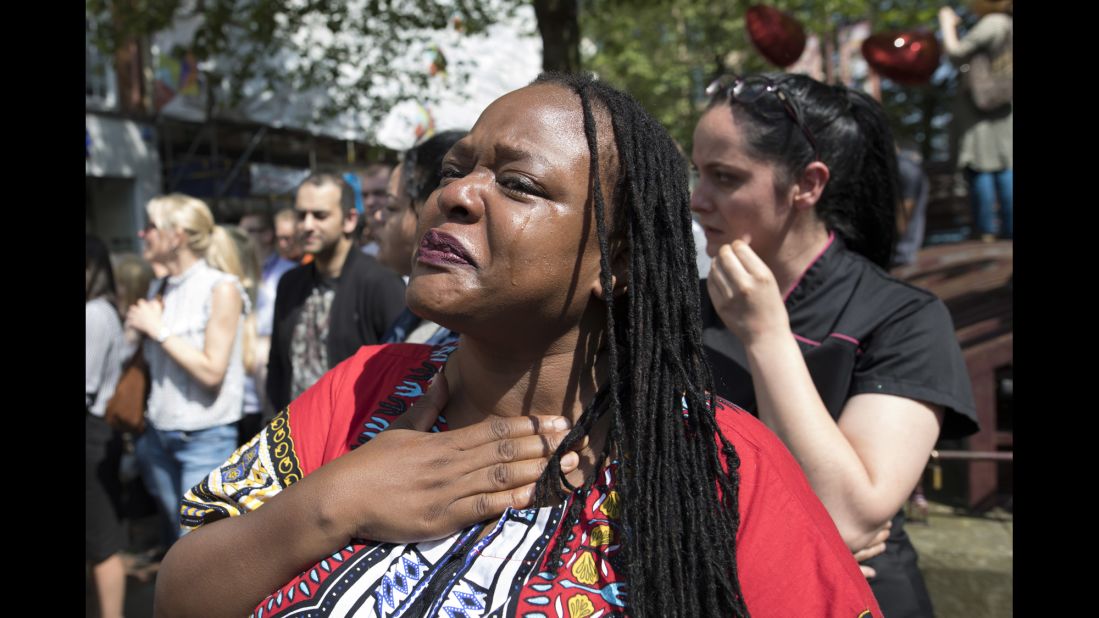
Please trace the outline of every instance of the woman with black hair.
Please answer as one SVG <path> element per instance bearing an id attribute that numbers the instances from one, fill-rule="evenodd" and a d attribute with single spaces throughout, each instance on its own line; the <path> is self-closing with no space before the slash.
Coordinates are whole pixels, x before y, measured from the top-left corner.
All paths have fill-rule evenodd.
<path id="1" fill-rule="evenodd" d="M 417 313 L 463 334 L 457 347 L 398 344 L 364 347 L 299 397 L 260 434 L 187 495 L 183 519 L 195 529 L 172 548 L 158 575 L 158 615 L 283 615 L 600 617 L 607 616 L 881 616 L 863 576 L 789 453 L 761 422 L 713 397 L 702 345 L 685 162 L 662 127 L 631 98 L 591 78 L 546 76 L 495 101 L 444 159 L 441 186 L 430 195 L 419 217 L 419 241 L 406 300 Z"/>
<path id="2" fill-rule="evenodd" d="M 692 159 L 700 175 L 690 202 L 704 227 L 713 264 L 702 291 L 703 340 L 714 375 L 716 392 L 760 417 L 790 448 L 847 543 L 860 559 L 885 551 L 866 562 L 865 570 L 886 617 L 931 616 L 931 606 L 899 511 L 919 479 L 937 438 L 966 436 L 977 431 L 974 405 L 966 369 L 946 307 L 934 295 L 893 278 L 884 271 L 891 256 L 898 199 L 896 157 L 891 133 L 881 107 L 866 94 L 839 86 L 827 86 L 802 75 L 723 77 L 709 87 L 710 104 L 695 130 Z"/>
<path id="3" fill-rule="evenodd" d="M 119 478 L 122 444 L 120 435 L 110 427 L 105 419 L 106 407 L 115 391 L 126 356 L 126 343 L 123 336 L 121 319 L 115 304 L 115 285 L 108 249 L 97 237 L 86 235 L 86 467 L 86 560 L 92 564 L 92 573 L 98 600 L 99 614 L 105 618 L 122 617 L 126 576 L 121 554 L 126 545 L 125 529 L 121 517 L 121 483 Z"/>

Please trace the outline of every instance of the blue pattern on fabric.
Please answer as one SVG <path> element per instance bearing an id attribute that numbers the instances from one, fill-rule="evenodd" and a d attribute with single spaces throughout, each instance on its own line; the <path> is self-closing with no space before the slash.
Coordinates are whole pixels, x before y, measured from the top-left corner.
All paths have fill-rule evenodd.
<path id="1" fill-rule="evenodd" d="M 258 457 L 259 442 L 257 441 L 254 445 L 242 453 L 237 463 L 225 466 L 220 469 L 221 483 L 236 483 L 246 477 Z"/>

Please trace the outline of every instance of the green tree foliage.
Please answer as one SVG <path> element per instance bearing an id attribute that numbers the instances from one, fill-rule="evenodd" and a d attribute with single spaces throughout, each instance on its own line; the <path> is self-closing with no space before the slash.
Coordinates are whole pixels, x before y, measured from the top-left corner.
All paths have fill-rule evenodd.
<path id="1" fill-rule="evenodd" d="M 744 0 L 733 2 L 714 2 L 710 0 L 650 0 L 630 3 L 623 0 L 581 0 L 582 58 L 584 67 L 631 92 L 668 127 L 674 138 L 689 151 L 692 130 L 705 103 L 703 91 L 707 83 L 723 70 L 744 73 L 778 71 L 752 45 L 745 27 L 744 15 L 750 3 Z M 838 29 L 863 20 L 870 20 L 872 31 L 925 29 L 935 31 L 938 5 L 920 0 L 769 0 L 766 4 L 790 13 L 801 23 L 807 34 L 816 34 L 823 43 L 829 39 L 834 43 Z M 883 79 L 882 99 L 899 139 L 916 145 L 927 155 L 945 156 L 945 114 L 953 91 L 953 71 L 939 71 L 946 74 L 923 86 L 902 86 Z"/>
<path id="2" fill-rule="evenodd" d="M 131 39 L 144 40 L 181 18 L 199 16 L 203 19 L 190 48 L 198 60 L 214 59 L 228 99 L 221 104 L 232 108 L 243 94 L 245 83 L 260 81 L 269 91 L 296 92 L 323 86 L 328 96 L 322 116 L 350 109 L 366 111 L 377 121 L 397 102 L 414 93 L 422 95 L 429 78 L 427 72 L 403 70 L 397 61 L 429 43 L 431 35 L 459 18 L 466 33 L 478 33 L 525 2 L 534 4 L 543 36 L 546 70 L 568 70 L 580 65 L 634 94 L 669 130 L 685 150 L 690 150 L 693 127 L 704 103 L 703 88 L 714 76 L 726 70 L 748 73 L 779 70 L 763 58 L 749 41 L 743 18 L 750 1 L 674 0 L 277 0 L 86 0 L 86 10 L 101 49 L 110 53 Z M 938 5 L 921 0 L 769 0 L 765 2 L 796 17 L 808 33 L 833 42 L 840 27 L 869 19 L 873 31 L 921 29 L 935 30 Z M 953 71 L 940 71 L 930 85 L 902 86 L 883 80 L 881 97 L 900 140 L 916 145 L 928 157 L 944 157 L 949 104 L 955 80 Z M 452 62 L 446 68 L 460 88 L 469 68 Z M 290 66 L 269 61 L 281 50 L 292 51 L 300 60 Z M 332 36 L 304 38 L 299 33 L 318 29 Z M 350 63 L 362 71 L 350 76 L 346 69 Z"/>
<path id="3" fill-rule="evenodd" d="M 442 3 L 426 0 L 86 0 L 86 16 L 93 26 L 96 46 L 108 54 L 135 40 L 147 43 L 154 34 L 188 18 L 201 17 L 201 24 L 187 48 L 201 64 L 216 67 L 214 77 L 229 99 L 218 104 L 233 109 L 245 94 L 246 85 L 261 83 L 260 92 L 297 92 L 323 87 L 328 103 L 317 115 L 323 117 L 347 110 L 367 111 L 377 123 L 394 104 L 415 92 L 423 100 L 430 75 L 425 70 L 411 71 L 401 62 L 429 48 L 433 34 L 459 23 L 463 33 L 478 34 L 519 6 L 517 0 L 450 0 Z M 460 85 L 468 75 L 468 67 L 457 61 L 446 64 L 448 77 Z M 289 62 L 278 59 L 292 57 Z"/>

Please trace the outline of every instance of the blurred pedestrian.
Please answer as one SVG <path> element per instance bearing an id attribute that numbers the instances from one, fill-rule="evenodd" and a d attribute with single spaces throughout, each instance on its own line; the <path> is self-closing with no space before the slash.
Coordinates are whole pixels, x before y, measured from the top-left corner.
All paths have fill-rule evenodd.
<path id="1" fill-rule="evenodd" d="M 960 94 L 954 101 L 952 131 L 959 169 L 963 170 L 969 183 L 975 234 L 987 242 L 995 240 L 994 207 L 999 202 L 999 237 L 1013 239 L 1013 106 L 1011 98 L 1013 71 L 1012 62 L 1013 4 L 1012 0 L 970 0 L 969 7 L 980 19 L 961 40 L 956 33 L 960 19 L 949 5 L 940 9 L 939 18 L 944 49 L 961 74 Z"/>
<path id="2" fill-rule="evenodd" d="M 393 170 L 389 184 L 389 198 L 377 238 L 379 245 L 378 259 L 381 264 L 395 271 L 407 280 L 411 273 L 413 256 L 419 244 L 417 231 L 418 215 L 429 196 L 439 185 L 443 158 L 454 144 L 466 135 L 466 131 L 444 131 L 405 152 L 403 162 Z M 414 314 L 406 307 L 382 339 L 386 343 L 424 343 L 432 345 L 456 341 L 459 336 L 448 329 Z"/>
<path id="3" fill-rule="evenodd" d="M 139 300 L 128 312 L 126 323 L 144 335 L 144 353 L 150 369 L 151 390 L 147 408 L 147 427 L 136 443 L 137 456 L 145 483 L 162 511 L 170 541 L 178 537 L 180 503 L 183 492 L 197 482 L 236 449 L 236 425 L 242 414 L 244 372 L 242 349 L 244 318 L 252 309 L 239 277 L 214 267 L 213 263 L 238 273 L 242 272 L 237 248 L 228 231 L 216 225 L 209 209 L 203 201 L 179 193 L 153 198 L 146 207 L 148 222 L 142 233 L 145 259 L 163 266 L 169 274 L 162 299 Z"/>
<path id="4" fill-rule="evenodd" d="M 86 235 L 86 412 L 85 419 L 86 455 L 86 494 L 85 498 L 86 560 L 92 564 L 92 574 L 98 599 L 99 615 L 105 618 L 121 618 L 123 608 L 126 575 L 121 553 L 126 548 L 126 531 L 122 516 L 122 496 L 119 468 L 122 452 L 121 436 L 108 425 L 104 417 L 107 404 L 114 392 L 126 357 L 122 325 L 115 298 L 115 284 L 108 251 L 105 244 L 94 236 Z"/>
<path id="5" fill-rule="evenodd" d="M 363 346 L 379 343 L 386 330 L 404 307 L 404 283 L 398 275 L 380 265 L 375 258 L 357 250 L 353 238 L 358 219 L 350 187 L 340 174 L 319 172 L 311 175 L 298 188 L 295 204 L 299 233 L 304 251 L 315 257 L 312 263 L 288 271 L 279 282 L 275 304 L 270 354 L 268 362 L 267 394 L 275 410 L 280 411 L 330 369 Z"/>

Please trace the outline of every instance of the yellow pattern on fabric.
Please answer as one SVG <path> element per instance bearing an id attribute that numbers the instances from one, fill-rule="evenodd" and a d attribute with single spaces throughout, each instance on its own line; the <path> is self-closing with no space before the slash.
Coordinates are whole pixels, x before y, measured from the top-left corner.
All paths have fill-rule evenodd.
<path id="1" fill-rule="evenodd" d="M 272 420 L 269 427 L 262 434 L 270 434 L 273 447 L 271 451 L 279 481 L 284 488 L 301 479 L 301 473 L 293 443 L 293 439 L 290 435 L 290 428 L 288 418 L 289 408 L 286 408 Z"/>
<path id="2" fill-rule="evenodd" d="M 593 546 L 603 546 L 610 545 L 613 541 L 614 535 L 613 531 L 609 525 L 598 525 L 590 531 L 590 544 Z"/>
<path id="3" fill-rule="evenodd" d="M 621 511 L 621 505 L 619 496 L 617 491 L 612 490 L 607 496 L 603 503 L 599 508 L 600 511 L 605 514 L 608 518 L 617 520 L 619 518 Z"/>
<path id="4" fill-rule="evenodd" d="M 594 606 L 589 597 L 585 594 L 581 593 L 573 596 L 569 599 L 568 604 L 570 618 L 586 618 L 594 613 Z"/>
<path id="5" fill-rule="evenodd" d="M 235 451 L 223 465 L 213 470 L 204 481 L 186 493 L 181 504 L 181 523 L 184 528 L 190 530 L 227 516 L 231 517 L 254 511 L 283 490 L 274 470 L 276 466 L 269 455 L 267 439 L 268 433 L 266 428 Z M 243 463 L 247 468 L 243 473 L 235 469 L 227 470 L 223 479 L 222 470 Z M 292 448 L 292 442 L 287 441 L 288 448 Z"/>
<path id="6" fill-rule="evenodd" d="M 584 551 L 574 564 L 571 570 L 572 574 L 580 583 L 588 585 L 594 584 L 598 579 L 598 574 L 592 553 L 588 551 Z"/>

